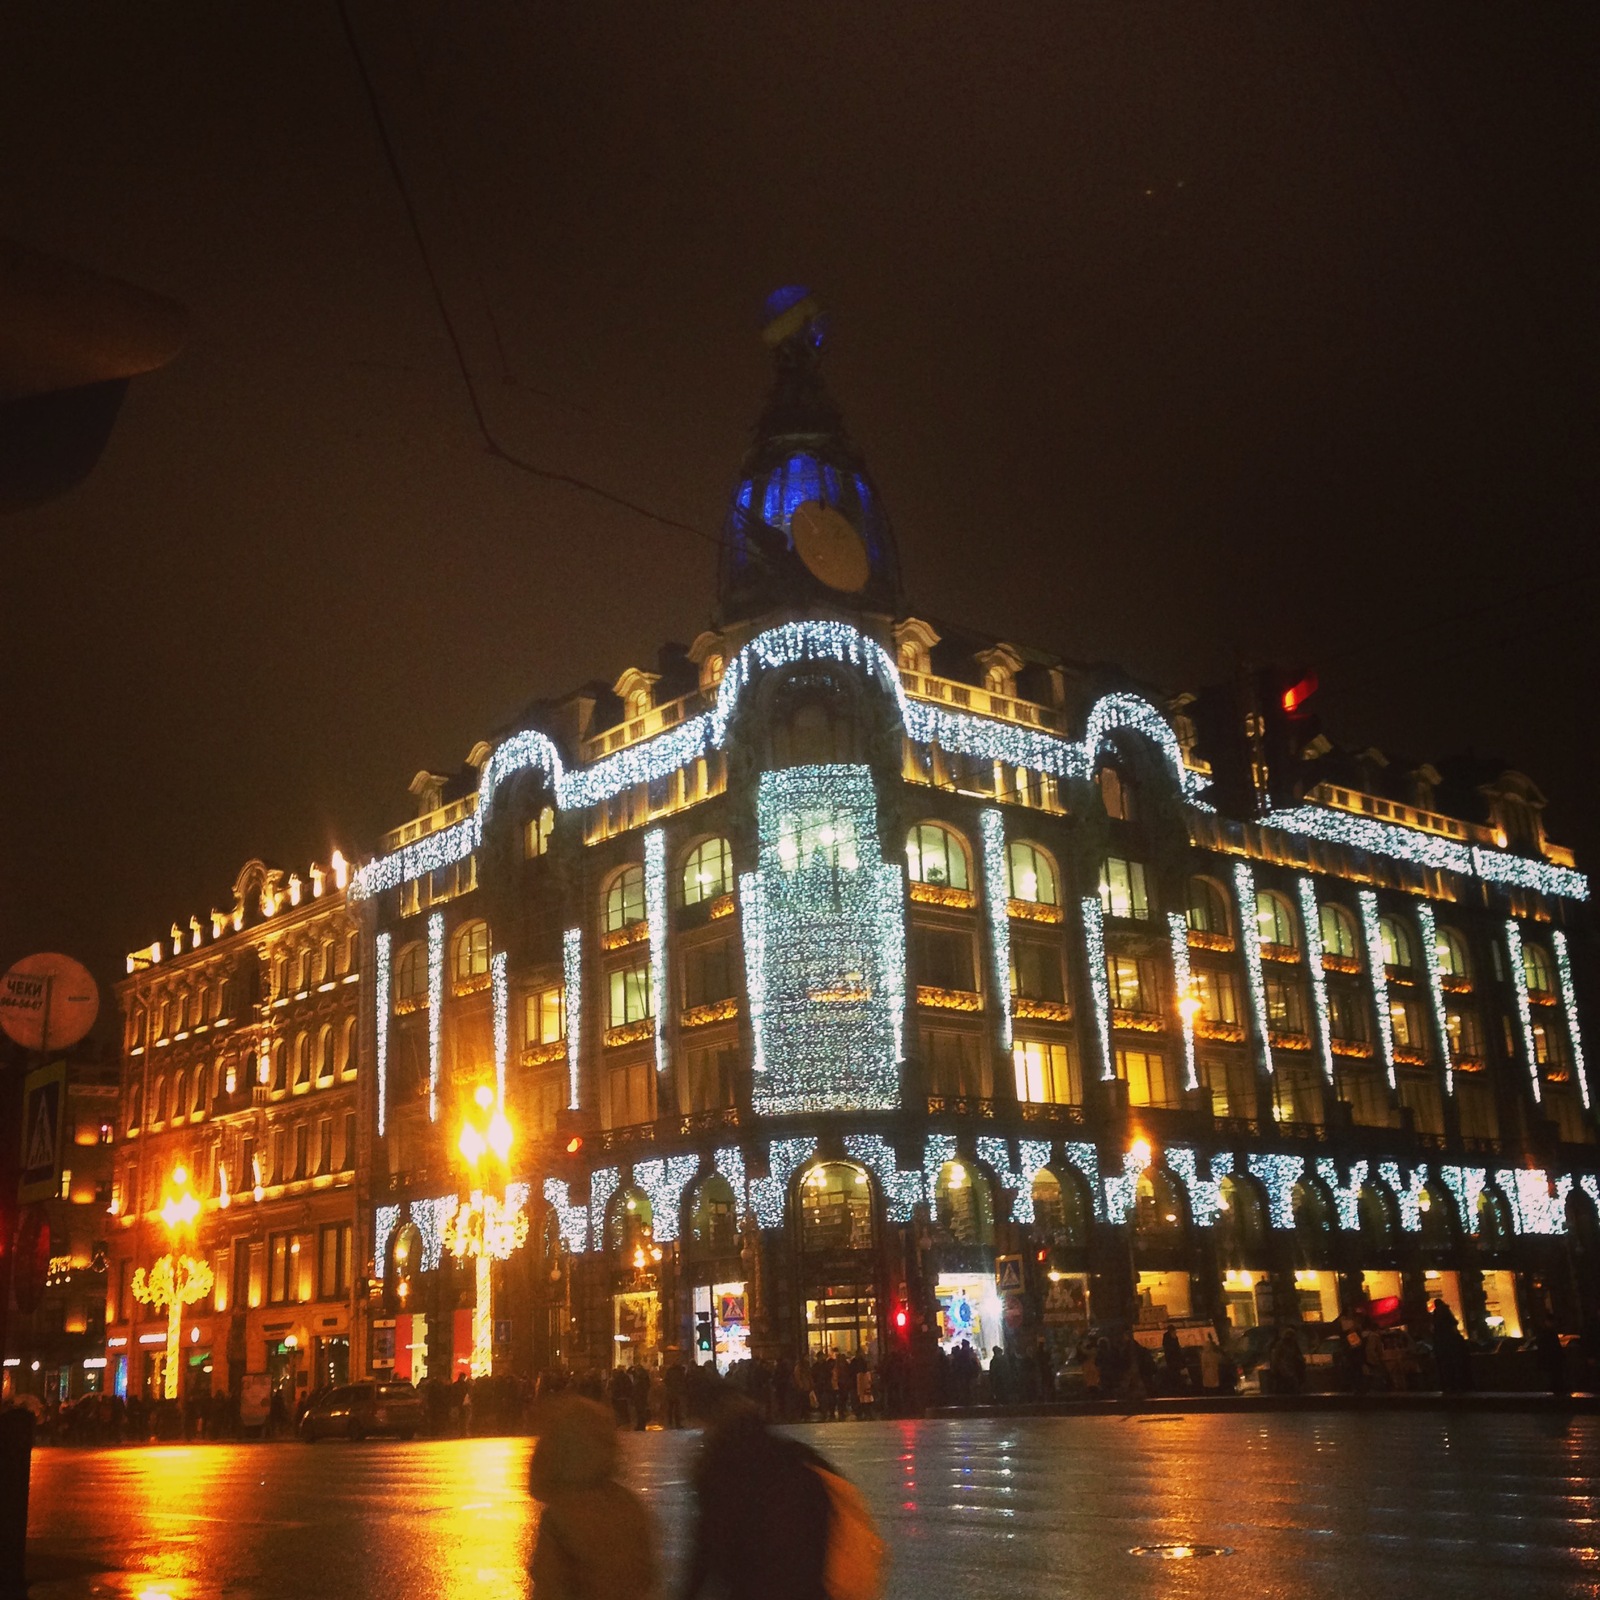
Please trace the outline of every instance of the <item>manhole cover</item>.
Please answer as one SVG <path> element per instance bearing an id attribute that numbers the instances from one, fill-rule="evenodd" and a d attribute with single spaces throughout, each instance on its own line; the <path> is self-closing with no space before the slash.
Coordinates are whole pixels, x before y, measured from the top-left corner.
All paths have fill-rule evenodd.
<path id="1" fill-rule="evenodd" d="M 1130 1554 L 1137 1556 L 1174 1560 L 1179 1559 L 1196 1559 L 1206 1557 L 1232 1555 L 1234 1551 L 1229 1547 L 1200 1544 L 1172 1543 L 1147 1545 L 1132 1547 Z"/>

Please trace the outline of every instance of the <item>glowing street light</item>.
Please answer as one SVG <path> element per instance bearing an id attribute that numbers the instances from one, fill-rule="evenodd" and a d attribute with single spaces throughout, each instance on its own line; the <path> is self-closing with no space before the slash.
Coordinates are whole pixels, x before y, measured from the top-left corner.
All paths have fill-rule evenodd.
<path id="1" fill-rule="evenodd" d="M 183 1305 L 196 1303 L 211 1292 L 214 1280 L 210 1265 L 202 1258 L 180 1252 L 184 1234 L 192 1232 L 201 1205 L 188 1188 L 189 1172 L 180 1164 L 171 1174 L 170 1187 L 164 1195 L 160 1214 L 171 1235 L 172 1248 L 154 1263 L 148 1274 L 142 1267 L 134 1273 L 131 1287 L 134 1298 L 167 1315 L 166 1356 L 163 1393 L 165 1399 L 179 1399 L 181 1317 Z"/>

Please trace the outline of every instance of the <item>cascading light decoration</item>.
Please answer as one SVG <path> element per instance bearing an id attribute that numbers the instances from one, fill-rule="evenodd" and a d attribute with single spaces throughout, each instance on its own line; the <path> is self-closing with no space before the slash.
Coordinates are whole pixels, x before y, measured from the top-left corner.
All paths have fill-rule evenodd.
<path id="1" fill-rule="evenodd" d="M 1441 1179 L 1453 1195 L 1458 1209 L 1462 1229 L 1465 1234 L 1479 1233 L 1478 1214 L 1479 1203 L 1487 1185 L 1487 1169 L 1445 1165 L 1440 1168 Z"/>
<path id="2" fill-rule="evenodd" d="M 1100 1178 L 1098 1150 L 1095 1144 L 1083 1140 L 1065 1143 L 1064 1154 L 1067 1162 L 1087 1183 L 1091 1198 L 1091 1209 L 1096 1220 L 1105 1220 L 1104 1193 Z"/>
<path id="3" fill-rule="evenodd" d="M 1109 1081 L 1115 1076 L 1110 1037 L 1110 994 L 1104 937 L 1103 909 L 1098 896 L 1085 896 L 1080 902 L 1091 992 L 1095 1011 L 1096 1037 L 1099 1049 L 1102 1081 Z"/>
<path id="4" fill-rule="evenodd" d="M 509 1001 L 507 953 L 501 950 L 491 957 L 492 1028 L 497 1107 L 503 1108 L 505 1103 L 506 1074 L 509 1043 Z"/>
<path id="5" fill-rule="evenodd" d="M 746 1173 L 742 1150 L 737 1146 L 718 1147 L 713 1154 L 715 1169 L 728 1183 L 733 1190 L 738 1218 L 742 1225 L 748 1205 Z"/>
<path id="6" fill-rule="evenodd" d="M 1268 1198 L 1268 1212 L 1271 1227 L 1280 1231 L 1294 1228 L 1293 1191 L 1305 1172 L 1305 1160 L 1299 1155 L 1254 1153 L 1247 1157 L 1247 1170 L 1261 1182 Z"/>
<path id="7" fill-rule="evenodd" d="M 1566 1204 L 1573 1185 L 1572 1176 L 1564 1175 L 1553 1181 L 1545 1171 L 1537 1169 L 1499 1169 L 1493 1174 L 1497 1187 L 1510 1199 L 1515 1215 L 1517 1229 L 1520 1234 L 1539 1236 L 1563 1236 L 1566 1232 Z"/>
<path id="8" fill-rule="evenodd" d="M 667 1018 L 669 1014 L 669 996 L 665 835 L 662 829 L 656 828 L 647 833 L 644 840 L 644 881 L 646 918 L 649 935 L 649 962 L 655 1014 L 655 1058 L 658 1075 L 665 1074 L 668 1064 Z"/>
<path id="9" fill-rule="evenodd" d="M 1359 1193 L 1367 1181 L 1369 1168 L 1366 1160 L 1356 1160 L 1349 1168 L 1350 1177 L 1348 1184 L 1341 1184 L 1333 1157 L 1317 1157 L 1316 1172 L 1332 1194 L 1339 1216 L 1341 1229 L 1345 1231 L 1357 1231 L 1359 1227 Z"/>
<path id="10" fill-rule="evenodd" d="M 375 1042 L 376 1071 L 375 1078 L 377 1131 L 380 1138 L 386 1135 L 391 973 L 391 935 L 386 932 L 376 935 L 374 964 Z"/>
<path id="11" fill-rule="evenodd" d="M 1151 1164 L 1152 1156 L 1148 1143 L 1141 1141 L 1125 1154 L 1122 1174 L 1103 1178 L 1106 1220 L 1113 1225 L 1122 1225 L 1133 1205 L 1139 1180 Z M 1168 1151 L 1169 1162 L 1173 1152 Z"/>
<path id="12" fill-rule="evenodd" d="M 1438 931 L 1432 905 L 1419 897 L 1414 906 L 1422 941 L 1438 1048 L 1444 1067 L 1447 1095 L 1454 1097 L 1454 1071 L 1443 986 L 1443 974 L 1438 949 Z"/>
<path id="13" fill-rule="evenodd" d="M 1592 1174 L 1584 1174 L 1580 1180 L 1580 1187 L 1587 1195 L 1598 1211 L 1600 1211 L 1600 1175 Z"/>
<path id="14" fill-rule="evenodd" d="M 1532 1094 L 1536 1104 L 1542 1103 L 1542 1090 L 1533 1027 L 1525 963 L 1525 955 L 1520 928 L 1515 920 L 1509 919 L 1505 923 L 1507 945 L 1519 1023 Z"/>
<path id="15" fill-rule="evenodd" d="M 1310 982 L 1316 1019 L 1318 1047 L 1326 1081 L 1331 1085 L 1334 1080 L 1334 1070 L 1329 1003 L 1320 922 L 1320 913 L 1313 880 L 1303 874 L 1297 881 Z"/>
<path id="16" fill-rule="evenodd" d="M 567 1056 L 569 1075 L 568 1109 L 575 1111 L 580 1107 L 581 1022 L 582 1016 L 582 928 L 572 928 L 565 931 L 563 937 L 563 969 Z"/>
<path id="17" fill-rule="evenodd" d="M 1162 752 L 1185 794 L 1196 801 L 1206 781 L 1185 767 L 1176 737 L 1166 719 L 1148 702 L 1138 696 L 1126 693 L 1110 693 L 1098 700 L 1089 713 L 1082 748 L 1085 770 L 1092 771 L 1103 751 L 1112 745 L 1114 732 L 1126 728 L 1152 741 Z"/>
<path id="18" fill-rule="evenodd" d="M 995 994 L 999 1012 L 1003 1047 L 1009 1051 L 1013 1042 L 1013 1023 L 1010 981 L 1011 955 L 1010 948 L 1009 891 L 1003 815 L 997 808 L 984 808 L 979 818 L 983 852 L 984 891 L 993 954 Z"/>
<path id="19" fill-rule="evenodd" d="M 1417 1165 L 1410 1173 L 1408 1183 L 1402 1183 L 1399 1165 L 1393 1161 L 1380 1162 L 1377 1168 L 1378 1175 L 1394 1194 L 1399 1207 L 1402 1231 L 1416 1234 L 1421 1228 L 1421 1196 L 1427 1182 L 1428 1168 L 1426 1164 Z"/>
<path id="20" fill-rule="evenodd" d="M 434 1271 L 442 1260 L 445 1228 L 458 1207 L 459 1199 L 454 1193 L 411 1202 L 411 1222 L 417 1227 L 423 1242 L 423 1251 L 420 1266 L 421 1271 Z"/>
<path id="21" fill-rule="evenodd" d="M 788 1185 L 795 1171 L 814 1158 L 817 1147 L 816 1137 L 796 1137 L 771 1141 L 769 1145 L 769 1176 L 749 1181 L 750 1204 L 760 1227 L 769 1230 L 781 1227 L 784 1223 Z"/>
<path id="22" fill-rule="evenodd" d="M 433 913 L 429 918 L 427 928 L 428 990 L 428 1040 L 429 1056 L 428 1099 L 430 1123 L 438 1120 L 438 1093 L 441 1065 L 441 1032 L 444 967 L 444 918 L 442 913 Z"/>
<path id="23" fill-rule="evenodd" d="M 1036 1178 L 1051 1162 L 1051 1144 L 1047 1141 L 1022 1139 L 1017 1142 L 1018 1166 L 1012 1164 L 1008 1140 L 991 1136 L 981 1136 L 976 1141 L 975 1146 L 979 1159 L 995 1171 L 1003 1185 L 1015 1193 L 1011 1221 L 1031 1225 L 1035 1220 L 1033 1186 Z"/>
<path id="24" fill-rule="evenodd" d="M 400 1222 L 400 1206 L 396 1204 L 383 1204 L 374 1207 L 374 1279 L 381 1282 L 386 1278 L 387 1252 L 389 1241 Z"/>
<path id="25" fill-rule="evenodd" d="M 1192 975 L 1189 956 L 1187 919 L 1183 914 L 1174 912 L 1167 915 L 1173 970 L 1174 993 L 1177 997 L 1185 1064 L 1185 1087 L 1192 1090 L 1198 1086 L 1195 1051 L 1195 1019 L 1198 1002 L 1192 991 Z"/>
<path id="26" fill-rule="evenodd" d="M 1373 987 L 1379 1037 L 1388 1083 L 1391 1088 L 1397 1087 L 1394 1036 L 1387 974 L 1383 951 L 1377 897 L 1374 891 L 1363 888 L 1358 895 L 1370 979 Z"/>
<path id="27" fill-rule="evenodd" d="M 588 1236 L 588 1209 L 584 1204 L 572 1204 L 568 1184 L 565 1180 L 546 1178 L 543 1185 L 544 1198 L 555 1212 L 564 1247 L 571 1254 L 582 1254 L 586 1251 Z"/>
<path id="28" fill-rule="evenodd" d="M 1221 1181 L 1233 1172 L 1233 1155 L 1227 1152 L 1215 1155 L 1210 1159 L 1208 1176 L 1200 1177 L 1196 1154 L 1192 1149 L 1180 1147 L 1167 1150 L 1166 1159 L 1169 1168 L 1183 1183 L 1187 1191 L 1194 1224 L 1198 1227 L 1213 1227 L 1222 1209 Z"/>
<path id="29" fill-rule="evenodd" d="M 679 1155 L 634 1163 L 634 1182 L 648 1197 L 652 1205 L 653 1237 L 657 1243 L 668 1243 L 678 1238 L 684 1191 L 698 1173 L 700 1163 L 698 1155 Z"/>
<path id="30" fill-rule="evenodd" d="M 845 1136 L 844 1145 L 849 1157 L 868 1169 L 877 1179 L 885 1199 L 886 1215 L 890 1222 L 908 1222 L 913 1219 L 914 1207 L 923 1197 L 923 1174 L 919 1171 L 904 1172 L 899 1169 L 894 1150 L 880 1134 L 853 1134 Z"/>
<path id="31" fill-rule="evenodd" d="M 594 1170 L 590 1176 L 589 1218 L 590 1232 L 596 1249 L 603 1251 L 608 1247 L 605 1232 L 606 1214 L 610 1201 L 620 1185 L 620 1169 L 614 1166 Z"/>
<path id="32" fill-rule="evenodd" d="M 1583 1105 L 1588 1110 L 1591 1106 L 1575 991 L 1566 934 L 1557 928 L 1551 935 L 1556 957 L 1559 984 L 1570 1041 L 1574 1073 L 1579 1087 Z"/>
<path id="33" fill-rule="evenodd" d="M 1248 863 L 1240 861 L 1234 864 L 1233 876 L 1240 921 L 1240 945 L 1244 958 L 1253 1016 L 1267 1074 L 1272 1076 L 1275 1070 L 1270 1038 L 1270 1028 L 1261 955 L 1261 916 L 1253 870 Z"/>
<path id="34" fill-rule="evenodd" d="M 930 1216 L 933 1220 L 937 1221 L 939 1178 L 945 1166 L 956 1158 L 957 1143 L 953 1136 L 942 1134 L 932 1134 L 927 1137 L 924 1148 L 923 1173 Z"/>
<path id="35" fill-rule="evenodd" d="M 754 1049 L 753 1107 L 758 1115 L 895 1108 L 899 1097 L 905 982 L 904 884 L 901 869 L 883 861 L 878 839 L 876 794 L 870 769 L 859 765 L 799 766 L 761 774 L 758 793 L 759 867 L 740 879 L 740 896 L 745 915 L 745 961 Z"/>
<path id="36" fill-rule="evenodd" d="M 1486 850 L 1474 845 L 1471 850 L 1473 871 L 1483 880 L 1535 891 L 1556 898 L 1570 898 L 1581 902 L 1589 899 L 1589 885 L 1585 875 L 1572 869 L 1503 852 Z"/>

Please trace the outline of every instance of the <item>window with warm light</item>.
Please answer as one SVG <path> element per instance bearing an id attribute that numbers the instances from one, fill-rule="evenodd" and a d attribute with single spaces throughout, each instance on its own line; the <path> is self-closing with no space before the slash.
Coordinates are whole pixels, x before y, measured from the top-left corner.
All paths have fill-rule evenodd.
<path id="1" fill-rule="evenodd" d="M 731 850 L 727 839 L 718 837 L 703 841 L 690 851 L 684 862 L 681 878 L 681 898 L 683 906 L 691 906 L 720 897 L 732 891 L 733 881 Z"/>
<path id="2" fill-rule="evenodd" d="M 1231 931 L 1227 897 L 1219 885 L 1211 879 L 1197 876 L 1189 879 L 1187 886 L 1187 925 L 1190 932 L 1227 937 Z"/>
<path id="3" fill-rule="evenodd" d="M 939 823 L 927 822 L 912 826 L 907 836 L 907 859 L 909 876 L 912 882 L 964 890 L 970 887 L 968 856 L 964 843 L 954 831 Z"/>
<path id="4" fill-rule="evenodd" d="M 1525 939 L 1523 946 L 1523 967 L 1528 990 L 1533 994 L 1544 995 L 1555 993 L 1556 985 L 1553 965 L 1547 951 L 1541 945 Z"/>
<path id="5" fill-rule="evenodd" d="M 393 991 L 395 1005 L 409 1006 L 424 1002 L 427 997 L 427 978 L 426 951 L 421 941 L 404 946 L 396 956 L 394 964 Z"/>
<path id="6" fill-rule="evenodd" d="M 1126 920 L 1149 920 L 1150 912 L 1144 863 L 1109 856 L 1100 863 L 1099 890 L 1102 912 L 1105 917 Z"/>
<path id="7" fill-rule="evenodd" d="M 1191 972 L 1191 985 L 1200 1007 L 1198 1015 L 1200 1019 L 1214 1024 L 1233 1025 L 1239 1022 L 1237 987 L 1232 973 L 1197 966 Z"/>
<path id="8" fill-rule="evenodd" d="M 1171 1078 L 1165 1056 L 1157 1051 L 1118 1049 L 1115 1054 L 1116 1074 L 1127 1083 L 1129 1103 L 1136 1106 L 1169 1107 L 1177 1104 L 1176 1084 Z"/>
<path id="9" fill-rule="evenodd" d="M 1436 952 L 1442 976 L 1457 980 L 1463 985 L 1471 982 L 1471 965 L 1465 939 L 1458 931 L 1448 928 L 1438 928 L 1436 943 Z"/>
<path id="10" fill-rule="evenodd" d="M 480 919 L 467 923 L 457 933 L 454 946 L 453 972 L 456 983 L 468 982 L 487 975 L 490 967 L 491 951 L 490 931 L 486 922 Z"/>
<path id="11" fill-rule="evenodd" d="M 1415 947 L 1409 930 L 1399 918 L 1392 916 L 1384 916 L 1379 919 L 1380 944 L 1383 961 L 1386 966 L 1405 969 L 1416 967 Z"/>
<path id="12" fill-rule="evenodd" d="M 1012 1046 L 1017 1098 L 1024 1103 L 1047 1104 L 1081 1104 L 1083 1096 L 1080 1074 L 1070 1046 L 1067 1042 L 1017 1038 Z"/>
<path id="13" fill-rule="evenodd" d="M 534 991 L 525 997 L 525 1035 L 528 1046 L 537 1046 L 557 1043 L 566 1037 L 565 987 L 561 985 L 549 985 Z"/>
<path id="14" fill-rule="evenodd" d="M 1024 902 L 1054 906 L 1059 903 L 1058 882 L 1053 858 L 1041 848 L 1027 841 L 1018 840 L 1008 844 L 1006 854 L 1008 898 Z"/>
<path id="15" fill-rule="evenodd" d="M 535 859 L 548 853 L 553 833 L 555 813 L 553 808 L 546 806 L 526 823 L 524 835 L 524 855 L 526 859 Z"/>
<path id="16" fill-rule="evenodd" d="M 1273 891 L 1260 891 L 1257 896 L 1257 917 L 1259 938 L 1262 945 L 1291 949 L 1299 948 L 1298 922 L 1287 898 Z"/>
<path id="17" fill-rule="evenodd" d="M 615 1028 L 653 1016 L 654 1010 L 650 970 L 647 958 L 642 955 L 626 965 L 614 968 L 608 973 L 608 1027 Z"/>
<path id="18" fill-rule="evenodd" d="M 604 927 L 606 932 L 616 932 L 644 921 L 646 914 L 644 876 L 642 866 L 633 865 L 625 868 L 613 878 L 607 889 L 604 904 Z"/>
<path id="19" fill-rule="evenodd" d="M 1323 954 L 1345 959 L 1359 958 L 1360 944 L 1356 921 L 1352 913 L 1342 906 L 1330 902 L 1320 905 L 1318 916 L 1320 938 Z"/>
<path id="20" fill-rule="evenodd" d="M 1150 1014 L 1159 1011 L 1161 1003 L 1159 981 L 1154 962 L 1147 959 L 1111 954 L 1107 959 L 1107 974 L 1112 1004 L 1115 1009 L 1129 1012 Z"/>

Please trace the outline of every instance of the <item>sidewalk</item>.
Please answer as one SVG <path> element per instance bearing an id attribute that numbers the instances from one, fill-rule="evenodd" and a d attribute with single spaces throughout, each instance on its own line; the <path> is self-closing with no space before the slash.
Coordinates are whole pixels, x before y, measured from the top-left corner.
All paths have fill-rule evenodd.
<path id="1" fill-rule="evenodd" d="M 1561 1398 L 1548 1393 L 1515 1391 L 1450 1394 L 1435 1392 L 1369 1394 L 1319 1393 L 1296 1395 L 1215 1395 L 1151 1397 L 1141 1401 L 1093 1400 L 1019 1403 L 930 1409 L 925 1415 L 939 1419 L 971 1417 L 1020 1417 L 1066 1415 L 1175 1415 L 1212 1413 L 1319 1412 L 1520 1412 L 1540 1414 L 1600 1414 L 1600 1395 L 1584 1392 Z"/>

